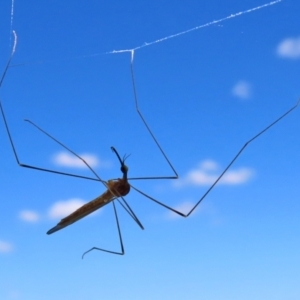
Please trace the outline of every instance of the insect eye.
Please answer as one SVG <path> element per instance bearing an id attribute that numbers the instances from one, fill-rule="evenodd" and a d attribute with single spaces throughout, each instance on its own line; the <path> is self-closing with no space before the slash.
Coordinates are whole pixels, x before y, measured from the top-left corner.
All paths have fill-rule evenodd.
<path id="1" fill-rule="evenodd" d="M 126 165 L 122 165 L 121 167 L 121 171 L 122 173 L 126 173 L 128 171 L 128 167 Z"/>

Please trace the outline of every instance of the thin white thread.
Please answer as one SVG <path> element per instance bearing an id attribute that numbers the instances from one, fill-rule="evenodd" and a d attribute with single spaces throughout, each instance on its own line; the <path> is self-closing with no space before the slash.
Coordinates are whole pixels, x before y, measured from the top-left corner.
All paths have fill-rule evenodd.
<path id="1" fill-rule="evenodd" d="M 115 50 L 105 53 L 108 54 L 114 54 L 128 52 L 133 52 L 142 48 L 149 46 L 166 41 L 167 40 L 177 37 L 202 28 L 211 26 L 224 21 L 240 16 L 244 14 L 250 13 L 257 10 L 270 6 L 271 6 L 283 1 L 284 0 L 275 0 L 277 1 L 272 1 L 266 4 L 240 12 L 231 15 L 217 20 L 213 21 L 207 23 L 178 33 L 174 34 L 168 36 L 148 43 L 146 42 L 142 45 L 136 47 L 132 49 L 119 50 Z M 132 54 L 132 58 L 133 60 L 133 56 Z"/>
<path id="2" fill-rule="evenodd" d="M 10 20 L 11 18 L 10 31 L 10 46 L 11 44 L 11 40 L 13 29 L 13 25 L 14 9 L 14 0 L 12 0 L 11 7 L 11 16 Z"/>
<path id="3" fill-rule="evenodd" d="M 12 55 L 13 55 L 16 49 L 17 43 L 17 35 L 15 31 L 13 29 L 12 31 L 14 38 L 14 42 L 12 51 Z"/>

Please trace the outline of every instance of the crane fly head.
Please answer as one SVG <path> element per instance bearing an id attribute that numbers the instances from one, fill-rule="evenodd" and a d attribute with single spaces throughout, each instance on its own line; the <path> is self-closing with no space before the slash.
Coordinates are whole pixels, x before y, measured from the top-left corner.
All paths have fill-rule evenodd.
<path id="1" fill-rule="evenodd" d="M 116 154 L 121 164 L 121 169 L 120 167 L 122 174 L 123 172 L 123 178 L 126 179 L 127 179 L 127 176 L 128 168 L 125 164 L 125 160 L 130 156 L 130 154 L 128 155 L 124 155 L 123 159 L 122 160 L 120 156 L 114 147 L 111 147 L 112 151 Z"/>

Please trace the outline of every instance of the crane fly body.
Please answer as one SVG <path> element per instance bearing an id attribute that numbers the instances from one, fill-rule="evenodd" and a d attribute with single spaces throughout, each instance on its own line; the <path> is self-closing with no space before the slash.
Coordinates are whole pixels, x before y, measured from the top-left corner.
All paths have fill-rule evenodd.
<path id="1" fill-rule="evenodd" d="M 128 167 L 124 164 L 126 157 L 124 155 L 123 161 L 114 147 L 111 148 L 117 156 L 121 164 L 121 171 L 123 174 L 123 178 L 114 179 L 107 182 L 106 181 L 107 189 L 103 194 L 91 201 L 85 204 L 66 217 L 61 220 L 58 224 L 47 232 L 47 234 L 51 234 L 68 226 L 81 219 L 102 207 L 114 200 L 114 199 L 125 196 L 130 192 L 130 186 L 128 182 L 127 177 Z"/>

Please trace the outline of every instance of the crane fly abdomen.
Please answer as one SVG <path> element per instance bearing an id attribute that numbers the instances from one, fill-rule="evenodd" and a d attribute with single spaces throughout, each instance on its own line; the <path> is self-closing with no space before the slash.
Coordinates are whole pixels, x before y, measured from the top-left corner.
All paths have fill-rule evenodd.
<path id="1" fill-rule="evenodd" d="M 109 180 L 107 183 L 107 190 L 103 194 L 91 201 L 85 204 L 76 210 L 68 216 L 64 218 L 54 227 L 47 232 L 47 234 L 51 234 L 70 225 L 107 204 L 116 198 L 127 195 L 130 190 L 130 186 L 125 178 L 114 180 Z"/>

